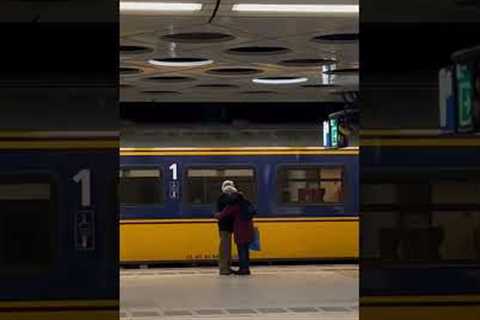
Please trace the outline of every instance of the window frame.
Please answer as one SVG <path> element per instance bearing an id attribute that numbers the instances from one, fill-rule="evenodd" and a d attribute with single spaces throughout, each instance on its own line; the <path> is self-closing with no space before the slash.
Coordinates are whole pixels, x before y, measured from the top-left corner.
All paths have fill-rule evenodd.
<path id="1" fill-rule="evenodd" d="M 119 208 L 131 208 L 144 207 L 161 208 L 165 207 L 168 200 L 167 194 L 167 190 L 165 178 L 165 171 L 163 167 L 158 165 L 156 166 L 149 166 L 141 165 L 139 166 L 131 165 L 129 166 L 121 166 L 119 169 L 118 182 L 118 186 L 122 177 L 120 177 L 120 172 L 126 170 L 159 170 L 160 174 L 159 180 L 162 187 L 161 194 L 162 198 L 160 203 L 146 204 L 125 204 L 121 202 L 121 196 L 119 191 L 118 197 L 119 201 Z"/>
<path id="2" fill-rule="evenodd" d="M 34 171 L 26 170 L 24 171 L 20 170 L 18 171 L 0 172 L 0 178 L 21 183 L 47 183 L 50 187 L 49 208 L 49 214 L 53 221 L 51 229 L 49 229 L 52 233 L 49 240 L 52 252 L 50 261 L 46 264 L 34 267 L 24 266 L 13 269 L 6 269 L 0 268 L 0 280 L 5 277 L 9 277 L 19 275 L 27 275 L 48 274 L 54 271 L 58 266 L 58 260 L 62 250 L 62 244 L 63 240 L 60 236 L 59 229 L 62 222 L 62 211 L 67 210 L 62 203 L 62 197 L 61 193 L 63 188 L 62 179 L 54 172 L 46 170 L 38 170 Z M 26 201 L 24 200 L 9 200 L 12 201 Z M 0 200 L 3 201 L 10 201 L 8 200 Z"/>
<path id="3" fill-rule="evenodd" d="M 248 199 L 255 205 L 257 202 L 258 194 L 258 190 L 257 169 L 255 165 L 250 163 L 248 164 L 217 165 L 207 164 L 204 165 L 200 164 L 190 165 L 185 165 L 182 171 L 184 178 L 182 184 L 182 188 L 183 190 L 181 200 L 182 204 L 189 208 L 193 209 L 198 208 L 210 208 L 216 205 L 215 202 L 208 204 L 193 204 L 188 201 L 189 197 L 188 188 L 188 169 L 213 169 L 217 170 L 234 169 L 249 169 L 253 171 L 253 176 L 255 195 L 254 199 Z"/>
<path id="4" fill-rule="evenodd" d="M 312 164 L 281 164 L 276 166 L 274 180 L 273 178 L 274 189 L 276 194 L 275 199 L 276 204 L 280 207 L 332 207 L 345 206 L 346 200 L 348 196 L 347 188 L 345 187 L 346 175 L 345 173 L 346 169 L 346 164 Z M 341 179 L 336 181 L 341 181 L 342 185 L 342 190 L 343 198 L 341 202 L 308 203 L 294 203 L 290 202 L 286 203 L 282 201 L 281 192 L 282 194 L 282 187 L 280 183 L 279 184 L 280 171 L 284 169 L 318 169 L 321 168 L 337 168 L 341 169 Z"/>

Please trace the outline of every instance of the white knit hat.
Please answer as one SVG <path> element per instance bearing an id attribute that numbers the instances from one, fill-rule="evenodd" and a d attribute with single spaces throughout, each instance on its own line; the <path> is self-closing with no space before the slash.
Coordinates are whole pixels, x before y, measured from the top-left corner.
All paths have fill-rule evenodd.
<path id="1" fill-rule="evenodd" d="M 238 190 L 235 187 L 234 182 L 230 180 L 226 180 L 222 183 L 222 187 L 221 188 L 223 193 L 228 192 L 235 192 Z"/>

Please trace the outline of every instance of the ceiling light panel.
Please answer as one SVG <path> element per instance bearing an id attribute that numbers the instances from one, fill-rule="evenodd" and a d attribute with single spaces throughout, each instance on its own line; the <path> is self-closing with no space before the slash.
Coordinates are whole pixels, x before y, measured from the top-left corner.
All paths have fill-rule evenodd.
<path id="1" fill-rule="evenodd" d="M 208 59 L 184 58 L 167 58 L 163 59 L 150 59 L 148 62 L 153 65 L 159 66 L 172 67 L 191 67 L 208 65 L 213 63 L 213 60 Z"/>
<path id="2" fill-rule="evenodd" d="M 306 82 L 308 81 L 308 78 L 304 77 L 272 77 L 268 78 L 256 78 L 252 80 L 254 83 L 263 84 L 281 85 L 282 84 L 294 84 Z"/>
<path id="3" fill-rule="evenodd" d="M 310 14 L 315 13 L 346 13 L 355 14 L 359 12 L 359 5 L 335 4 L 271 4 L 249 3 L 238 3 L 233 5 L 232 10 L 239 12 L 250 12 L 279 13 L 306 13 Z"/>
<path id="4" fill-rule="evenodd" d="M 147 2 L 125 1 L 120 1 L 120 14 L 151 14 L 166 13 L 170 12 L 174 13 L 181 12 L 193 12 L 202 10 L 202 4 L 193 2 Z"/>

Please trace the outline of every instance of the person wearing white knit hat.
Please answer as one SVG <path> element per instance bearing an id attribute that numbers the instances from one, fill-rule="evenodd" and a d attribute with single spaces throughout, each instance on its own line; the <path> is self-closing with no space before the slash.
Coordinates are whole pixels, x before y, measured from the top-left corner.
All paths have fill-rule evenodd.
<path id="1" fill-rule="evenodd" d="M 222 275 L 228 275 L 233 273 L 231 266 L 231 242 L 233 230 L 233 219 L 229 217 L 218 221 L 219 235 L 219 240 L 220 238 L 218 257 L 219 273 Z M 221 212 L 231 201 L 231 195 L 238 192 L 233 181 L 229 180 L 224 180 L 221 186 L 222 193 L 217 201 L 217 205 L 216 212 Z"/>

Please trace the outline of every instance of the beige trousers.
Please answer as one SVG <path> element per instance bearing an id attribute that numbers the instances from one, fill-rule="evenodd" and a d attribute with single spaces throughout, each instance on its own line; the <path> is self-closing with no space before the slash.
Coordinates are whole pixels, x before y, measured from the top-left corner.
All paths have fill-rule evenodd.
<path id="1" fill-rule="evenodd" d="M 232 233 L 225 231 L 219 231 L 219 235 L 220 241 L 219 245 L 218 260 L 219 269 L 220 273 L 229 273 L 230 271 L 232 257 L 231 256 L 231 243 Z"/>

